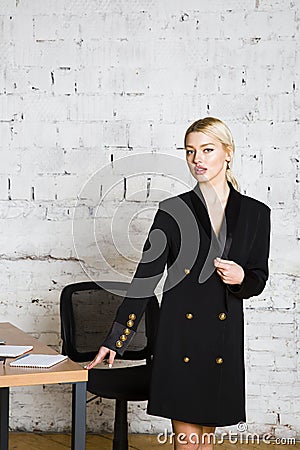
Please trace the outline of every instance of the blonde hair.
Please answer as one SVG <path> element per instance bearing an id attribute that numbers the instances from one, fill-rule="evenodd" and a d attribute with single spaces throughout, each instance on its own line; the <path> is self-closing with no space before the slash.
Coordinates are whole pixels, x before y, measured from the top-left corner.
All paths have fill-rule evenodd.
<path id="1" fill-rule="evenodd" d="M 217 118 L 213 117 L 206 117 L 196 121 L 190 125 L 185 134 L 184 141 L 184 145 L 186 148 L 186 139 L 188 134 L 192 132 L 202 132 L 213 137 L 217 139 L 222 143 L 224 147 L 232 150 L 233 156 L 235 151 L 235 146 L 233 138 L 230 130 L 226 124 L 221 120 Z M 226 170 L 226 178 L 233 186 L 236 190 L 240 191 L 239 185 L 237 180 L 233 174 L 229 165 Z"/>

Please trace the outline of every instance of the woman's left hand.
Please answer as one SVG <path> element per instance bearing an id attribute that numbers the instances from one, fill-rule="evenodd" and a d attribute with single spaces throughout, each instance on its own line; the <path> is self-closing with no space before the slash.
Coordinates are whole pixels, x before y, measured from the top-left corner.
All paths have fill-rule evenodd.
<path id="1" fill-rule="evenodd" d="M 227 284 L 241 284 L 244 278 L 244 271 L 242 267 L 238 264 L 233 261 L 219 258 L 215 258 L 214 260 L 214 264 L 216 268 L 216 270 L 220 277 L 223 282 Z"/>

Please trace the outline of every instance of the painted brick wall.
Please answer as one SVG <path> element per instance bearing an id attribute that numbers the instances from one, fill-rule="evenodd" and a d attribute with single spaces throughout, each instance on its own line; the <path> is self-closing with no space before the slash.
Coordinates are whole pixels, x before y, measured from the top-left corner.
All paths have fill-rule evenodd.
<path id="1" fill-rule="evenodd" d="M 267 203 L 272 209 L 271 275 L 263 295 L 245 301 L 248 431 L 269 432 L 276 436 L 300 435 L 299 342 L 299 244 L 300 240 L 299 209 L 299 45 L 299 3 L 291 0 L 172 1 L 130 0 L 0 0 L 0 156 L 0 257 L 1 271 L 0 320 L 11 322 L 59 350 L 59 295 L 63 286 L 71 282 L 99 278 L 112 279 L 114 268 L 127 282 L 131 279 L 158 200 L 185 190 L 193 185 L 184 160 L 183 135 L 188 125 L 197 118 L 213 114 L 226 121 L 234 134 L 237 150 L 233 167 L 244 192 Z M 69 430 L 70 388 L 62 386 L 33 387 L 12 390 L 11 427 L 16 430 Z M 143 403 L 130 405 L 130 431 L 135 432 L 158 432 L 171 425 L 168 420 L 147 416 Z M 88 429 L 94 431 L 112 431 L 113 401 L 102 400 L 88 405 Z M 132 242 L 121 240 L 127 226 Z M 99 247 L 106 256 L 99 258 Z"/>

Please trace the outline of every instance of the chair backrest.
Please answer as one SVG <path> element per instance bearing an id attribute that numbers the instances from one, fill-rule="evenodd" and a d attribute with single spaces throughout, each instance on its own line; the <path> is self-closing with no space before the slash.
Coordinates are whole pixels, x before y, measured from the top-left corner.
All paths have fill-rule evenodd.
<path id="1" fill-rule="evenodd" d="M 73 360 L 77 362 L 83 362 L 92 360 L 96 355 L 114 320 L 117 309 L 123 300 L 130 284 L 121 282 L 111 281 L 89 281 L 71 284 L 64 287 L 61 293 L 60 300 L 61 335 L 63 343 L 62 346 L 62 353 L 67 355 Z M 149 362 L 152 354 L 156 333 L 159 316 L 159 304 L 155 295 L 149 298 L 145 312 L 142 317 L 138 326 L 136 334 L 126 350 L 122 356 L 116 354 L 116 358 L 128 360 L 132 359 L 136 360 L 145 359 Z"/>

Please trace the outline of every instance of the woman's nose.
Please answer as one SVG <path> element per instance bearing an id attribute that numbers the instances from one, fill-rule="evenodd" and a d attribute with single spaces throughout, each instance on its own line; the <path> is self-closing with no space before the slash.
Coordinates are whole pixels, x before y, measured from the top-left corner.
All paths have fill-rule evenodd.
<path id="1" fill-rule="evenodd" d="M 194 158 L 194 162 L 197 164 L 202 162 L 202 158 L 203 159 L 200 151 L 195 151 Z"/>

